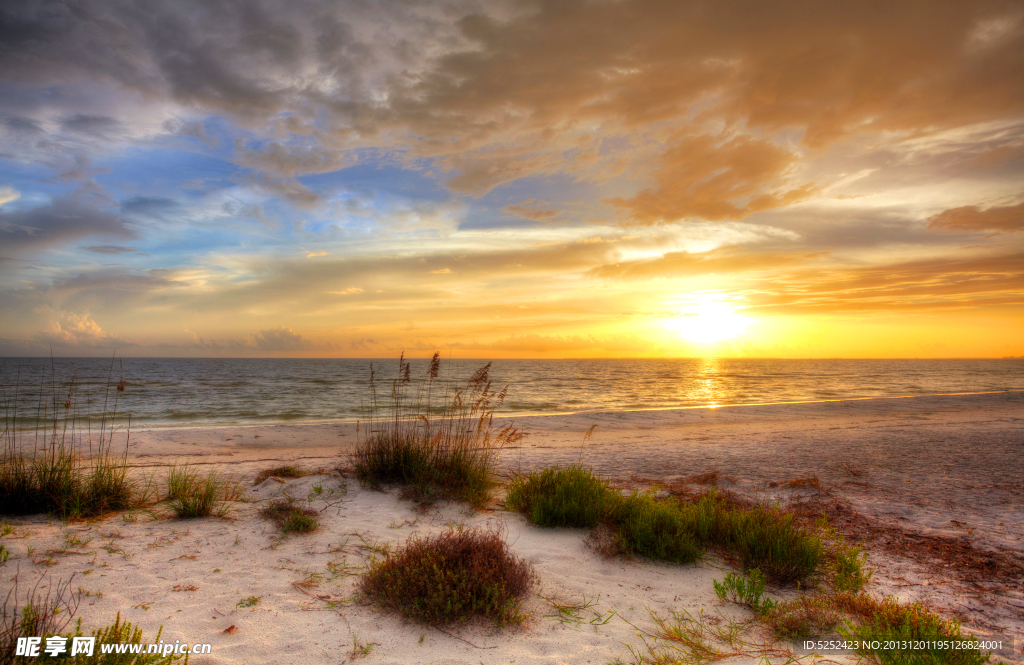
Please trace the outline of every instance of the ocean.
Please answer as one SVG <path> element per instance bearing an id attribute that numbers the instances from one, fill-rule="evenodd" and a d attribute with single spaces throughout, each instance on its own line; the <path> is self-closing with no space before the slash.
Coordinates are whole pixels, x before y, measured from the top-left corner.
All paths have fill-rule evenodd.
<path id="1" fill-rule="evenodd" d="M 52 417 L 54 403 L 60 412 L 74 383 L 73 410 L 79 415 L 97 416 L 116 407 L 116 420 L 124 423 L 130 414 L 132 427 L 174 427 L 358 419 L 368 406 L 371 363 L 375 371 L 379 397 L 386 398 L 398 370 L 398 359 L 202 359 L 124 358 L 111 362 L 111 358 L 0 358 L 1 403 L 7 422 L 16 414 L 19 428 L 39 423 L 42 413 Z M 508 384 L 507 398 L 498 413 L 532 414 L 811 401 L 1024 389 L 1024 359 L 862 360 L 698 359 L 494 360 L 490 376 L 497 390 Z M 456 386 L 487 361 L 453 360 L 442 362 L 441 379 Z M 411 360 L 413 388 L 426 373 L 429 360 Z M 115 390 L 123 377 L 124 392 Z"/>

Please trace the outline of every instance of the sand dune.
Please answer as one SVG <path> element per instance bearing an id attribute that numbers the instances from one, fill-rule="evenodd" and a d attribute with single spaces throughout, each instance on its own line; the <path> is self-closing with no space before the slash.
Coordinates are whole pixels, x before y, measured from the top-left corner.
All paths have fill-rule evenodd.
<path id="1" fill-rule="evenodd" d="M 164 641 L 210 642 L 213 654 L 193 657 L 192 663 L 334 663 L 356 658 L 352 645 L 373 645 L 365 663 L 581 663 L 632 662 L 627 645 L 643 650 L 642 632 L 654 630 L 652 616 L 686 612 L 713 627 L 749 619 L 748 610 L 717 600 L 711 584 L 730 570 L 712 557 L 694 566 L 605 559 L 586 545 L 584 531 L 535 528 L 497 504 L 479 513 L 458 505 L 442 505 L 421 513 L 395 495 L 362 488 L 351 478 L 320 474 L 288 480 L 269 479 L 245 491 L 247 502 L 235 504 L 226 518 L 179 520 L 144 511 L 67 525 L 44 517 L 11 520 L 16 530 L 3 541 L 14 554 L 1 570 L 5 586 L 17 570 L 23 584 L 75 575 L 72 586 L 82 592 L 79 614 L 86 630 L 110 623 L 118 611 L 152 637 L 162 624 Z M 658 482 L 675 489 L 707 482 L 758 498 L 841 503 L 863 520 L 852 525 L 872 535 L 869 563 L 877 569 L 869 591 L 925 601 L 964 620 L 978 635 L 1015 634 L 1017 652 L 1000 654 L 1008 662 L 1024 662 L 1024 595 L 1015 571 L 1024 570 L 1024 458 L 1024 399 L 1020 393 L 705 409 L 576 414 L 518 419 L 530 435 L 521 447 L 505 450 L 500 461 L 505 472 L 580 462 L 628 486 Z M 513 550 L 534 564 L 540 584 L 522 608 L 532 615 L 524 626 L 502 629 L 477 624 L 442 631 L 403 620 L 352 600 L 357 572 L 384 547 L 397 548 L 411 536 L 434 533 L 458 525 L 502 527 Z M 183 458 L 251 481 L 259 470 L 284 462 L 333 470 L 357 439 L 353 423 L 318 423 L 246 427 L 133 431 L 134 463 L 140 473 Z M 320 511 L 322 527 L 314 534 L 283 536 L 256 511 L 268 501 L 284 493 Z M 994 575 L 974 559 L 959 567 L 943 559 L 900 554 L 894 543 L 915 543 L 916 535 L 959 544 L 959 556 L 971 551 L 994 557 Z M 746 651 L 728 662 L 761 662 L 762 654 L 752 645 L 766 637 L 753 627 L 745 632 Z M 548 599 L 593 604 L 561 620 Z M 597 423 L 594 439 L 581 447 L 583 431 Z"/>

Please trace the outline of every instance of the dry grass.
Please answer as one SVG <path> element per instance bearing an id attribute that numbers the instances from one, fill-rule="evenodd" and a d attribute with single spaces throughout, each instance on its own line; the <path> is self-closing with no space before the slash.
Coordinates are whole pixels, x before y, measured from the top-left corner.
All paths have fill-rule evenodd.
<path id="1" fill-rule="evenodd" d="M 360 591 L 380 606 L 426 624 L 439 625 L 465 621 L 474 616 L 486 617 L 501 625 L 521 622 L 526 618 L 520 611 L 521 601 L 534 585 L 535 577 L 530 565 L 510 552 L 500 531 L 476 529 L 448 531 L 433 537 L 413 538 L 404 547 L 385 559 L 375 562 L 360 581 Z"/>
<path id="2" fill-rule="evenodd" d="M 425 505 L 443 497 L 464 500 L 478 507 L 485 505 L 495 484 L 494 463 L 497 452 L 504 446 L 518 441 L 523 435 L 511 425 L 501 429 L 493 428 L 494 409 L 503 402 L 508 387 L 495 393 L 489 378 L 490 363 L 476 371 L 461 388 L 438 384 L 440 365 L 439 354 L 435 353 L 426 376 L 414 388 L 410 376 L 410 365 L 400 357 L 398 376 L 391 382 L 390 401 L 386 406 L 379 405 L 374 371 L 371 366 L 370 387 L 370 404 L 365 421 L 358 426 L 363 436 L 350 460 L 359 480 L 371 486 L 394 482 L 405 486 L 405 495 Z"/>
<path id="3" fill-rule="evenodd" d="M 918 641 L 917 649 L 877 649 L 863 648 L 856 650 L 859 655 L 882 665 L 915 665 L 919 664 L 978 665 L 988 661 L 988 656 L 975 649 L 921 648 L 921 643 L 932 644 L 973 638 L 962 634 L 959 622 L 944 619 L 921 603 L 903 603 L 892 597 L 881 599 L 863 592 L 846 592 L 800 597 L 791 601 L 780 603 L 762 619 L 778 639 L 795 639 L 819 636 L 836 630 L 847 638 L 863 643 L 895 644 Z"/>
<path id="4" fill-rule="evenodd" d="M 292 465 L 283 466 L 261 470 L 257 475 L 253 483 L 256 486 L 271 477 L 282 478 L 299 478 L 320 473 L 323 471 L 306 469 Z"/>
<path id="5" fill-rule="evenodd" d="M 66 581 L 60 579 L 54 584 L 51 579 L 45 586 L 41 577 L 23 599 L 20 593 L 17 574 L 13 579 L 13 585 L 0 608 L 0 663 L 11 662 L 6 659 L 13 657 L 18 638 L 59 634 L 68 626 L 77 610 L 80 598 L 70 589 L 73 576 Z M 44 595 L 40 589 L 46 589 Z"/>

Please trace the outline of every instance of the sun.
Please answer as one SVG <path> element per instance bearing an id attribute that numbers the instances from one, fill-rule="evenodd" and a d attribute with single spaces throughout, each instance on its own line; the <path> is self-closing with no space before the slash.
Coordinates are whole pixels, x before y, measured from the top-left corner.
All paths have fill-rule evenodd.
<path id="1" fill-rule="evenodd" d="M 727 298 L 719 294 L 700 294 L 694 303 L 681 313 L 679 317 L 666 322 L 666 327 L 679 333 L 681 337 L 695 343 L 708 344 L 734 338 L 744 333 L 751 322 L 750 318 L 740 314 L 727 302 Z"/>

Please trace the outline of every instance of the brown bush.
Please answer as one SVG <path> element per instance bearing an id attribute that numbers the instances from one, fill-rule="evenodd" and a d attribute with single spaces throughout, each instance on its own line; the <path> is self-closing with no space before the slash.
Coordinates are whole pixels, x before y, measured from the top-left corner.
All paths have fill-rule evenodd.
<path id="1" fill-rule="evenodd" d="M 429 624 L 445 624 L 463 621 L 475 615 L 487 617 L 500 624 L 520 623 L 526 617 L 520 612 L 521 600 L 533 585 L 535 578 L 531 565 L 510 552 L 500 530 L 467 529 L 447 531 L 434 537 L 414 538 L 392 556 L 373 565 L 360 582 L 360 591 L 381 606 L 395 611 L 409 618 Z"/>

